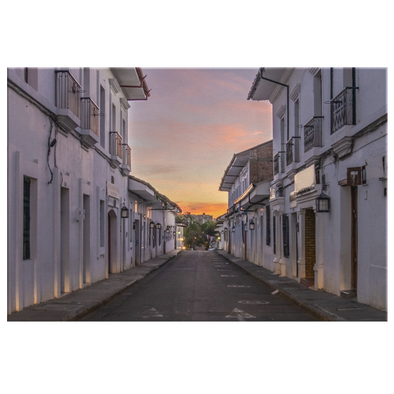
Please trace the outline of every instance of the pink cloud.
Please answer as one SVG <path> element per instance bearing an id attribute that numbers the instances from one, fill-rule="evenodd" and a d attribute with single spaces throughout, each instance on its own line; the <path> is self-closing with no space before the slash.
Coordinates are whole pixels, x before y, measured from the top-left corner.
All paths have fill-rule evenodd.
<path id="1" fill-rule="evenodd" d="M 227 205 L 227 193 L 218 191 L 222 175 L 234 154 L 264 142 L 272 138 L 271 104 L 265 102 L 253 102 L 246 99 L 249 90 L 255 76 L 256 71 L 188 69 L 147 70 L 148 87 L 152 89 L 152 95 L 147 102 L 135 102 L 131 104 L 129 121 L 130 138 L 129 142 L 132 148 L 133 174 L 147 181 L 173 201 L 190 201 L 201 205 L 193 205 L 198 208 L 208 204 L 218 204 L 222 207 Z"/>

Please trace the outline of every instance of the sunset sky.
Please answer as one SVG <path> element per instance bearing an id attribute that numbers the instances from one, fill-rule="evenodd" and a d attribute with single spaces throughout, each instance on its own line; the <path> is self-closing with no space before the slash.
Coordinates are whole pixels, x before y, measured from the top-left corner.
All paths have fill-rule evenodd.
<path id="1" fill-rule="evenodd" d="M 208 69 L 142 68 L 151 94 L 148 100 L 130 102 L 131 106 L 129 116 L 130 143 L 132 151 L 132 175 L 149 182 L 154 188 L 180 206 L 184 212 L 189 211 L 195 214 L 207 213 L 215 218 L 227 211 L 227 192 L 218 191 L 221 179 L 225 170 L 234 154 L 264 142 L 272 138 L 271 105 L 267 102 L 248 101 L 247 96 L 258 69 L 257 67 L 246 69 Z"/>

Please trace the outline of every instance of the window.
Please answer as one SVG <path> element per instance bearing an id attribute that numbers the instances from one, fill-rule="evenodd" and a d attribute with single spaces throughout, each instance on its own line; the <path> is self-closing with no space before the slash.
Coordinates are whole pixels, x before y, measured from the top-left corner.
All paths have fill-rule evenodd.
<path id="1" fill-rule="evenodd" d="M 314 116 L 322 116 L 322 80 L 321 71 L 319 71 L 314 77 Z"/>
<path id="2" fill-rule="evenodd" d="M 283 117 L 282 117 L 280 121 L 281 142 L 280 149 L 281 153 L 280 154 L 280 172 L 282 172 L 282 174 L 285 170 L 285 156 L 283 153 L 284 150 L 286 145 L 285 138 L 285 121 Z"/>
<path id="3" fill-rule="evenodd" d="M 112 104 L 112 117 L 111 121 L 113 122 L 111 122 L 112 130 L 110 131 L 117 131 L 116 128 L 116 109 L 115 104 Z"/>
<path id="4" fill-rule="evenodd" d="M 289 257 L 289 217 L 287 214 L 283 214 L 285 215 L 282 215 L 283 237 L 283 253 L 284 257 Z"/>
<path id="5" fill-rule="evenodd" d="M 38 89 L 38 69 L 36 68 L 24 68 L 24 79 L 26 83 L 27 83 L 36 90 Z"/>
<path id="6" fill-rule="evenodd" d="M 271 245 L 271 233 L 270 229 L 271 223 L 271 216 L 270 207 L 268 204 L 266 207 L 266 245 Z"/>
<path id="7" fill-rule="evenodd" d="M 104 88 L 100 85 L 100 101 L 99 105 L 100 109 L 100 144 L 104 149 L 105 147 L 105 119 L 106 121 L 105 113 L 106 109 L 105 104 L 105 92 Z"/>
<path id="8" fill-rule="evenodd" d="M 331 87 L 331 98 L 334 92 L 338 92 L 340 90 L 331 101 L 331 134 L 342 128 L 344 125 L 356 125 L 356 89 L 359 88 L 355 86 L 356 82 L 356 68 L 345 68 L 337 71 L 332 70 Z"/>
<path id="9" fill-rule="evenodd" d="M 23 260 L 27 260 L 30 259 L 31 253 L 30 243 L 31 237 L 30 215 L 31 205 L 31 178 L 24 176 L 23 193 Z"/>
<path id="10" fill-rule="evenodd" d="M 300 125 L 299 124 L 299 100 L 294 101 L 294 135 L 295 137 L 299 137 L 300 136 L 299 129 Z M 299 138 L 294 138 L 293 140 L 294 146 L 294 162 L 299 162 Z"/>

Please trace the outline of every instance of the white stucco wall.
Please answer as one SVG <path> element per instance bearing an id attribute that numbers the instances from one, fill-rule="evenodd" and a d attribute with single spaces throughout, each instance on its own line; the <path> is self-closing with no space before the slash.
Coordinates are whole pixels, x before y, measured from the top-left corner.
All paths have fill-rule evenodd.
<path id="1" fill-rule="evenodd" d="M 118 163 L 111 162 L 109 147 L 109 131 L 117 131 L 121 134 L 124 119 L 126 128 L 122 143 L 128 143 L 128 110 L 120 100 L 125 98 L 122 91 L 115 92 L 108 81 L 114 77 L 110 69 L 91 70 L 69 69 L 82 87 L 84 97 L 89 97 L 98 105 L 100 85 L 105 88 L 105 113 L 100 113 L 100 119 L 105 125 L 105 142 L 102 147 L 100 141 L 91 147 L 82 146 L 78 127 L 70 131 L 63 130 L 56 120 L 58 112 L 55 99 L 55 68 L 33 69 L 34 87 L 25 82 L 23 69 L 8 69 L 8 171 L 7 175 L 8 219 L 8 313 L 22 309 L 27 306 L 57 297 L 108 277 L 108 271 L 115 273 L 131 268 L 136 262 L 136 247 L 140 249 L 140 263 L 153 257 L 148 247 L 148 229 L 143 214 L 148 215 L 147 206 L 140 203 L 144 200 L 129 192 L 127 170 L 121 171 Z M 23 176 L 32 177 L 31 194 L 31 258 L 24 261 L 22 253 L 23 215 Z M 130 217 L 126 219 L 119 218 L 123 203 L 130 211 Z M 136 232 L 133 228 L 135 220 L 139 220 L 139 242 L 136 246 Z M 174 224 L 174 214 L 170 213 L 163 219 L 169 224 Z M 48 152 L 48 142 L 56 138 L 57 143 Z M 112 118 L 112 104 L 116 107 L 116 123 Z M 107 260 L 111 250 L 112 261 Z M 51 175 L 49 167 L 54 174 L 51 183 Z M 109 237 L 109 223 L 112 229 Z M 50 139 L 51 123 L 53 127 Z"/>
<path id="2" fill-rule="evenodd" d="M 350 239 L 351 229 L 350 188 L 337 183 L 347 178 L 347 168 L 366 166 L 367 184 L 358 186 L 358 268 L 357 301 L 383 309 L 387 308 L 386 285 L 387 277 L 386 230 L 387 218 L 386 197 L 384 191 L 387 182 L 382 167 L 382 158 L 387 156 L 387 123 L 355 139 L 353 145 L 345 143 L 387 113 L 387 77 L 385 69 L 356 69 L 356 114 L 357 124 L 343 127 L 332 134 L 330 128 L 330 104 L 324 104 L 330 100 L 330 69 L 322 69 L 322 83 L 323 147 L 314 148 L 304 153 L 303 127 L 300 131 L 300 162 L 286 167 L 285 173 L 275 175 L 274 183 L 281 183 L 283 187 L 284 207 L 280 210 L 280 214 L 297 212 L 306 206 L 289 206 L 289 196 L 293 188 L 291 184 L 294 173 L 315 162 L 321 164 L 321 175 L 325 175 L 328 186 L 325 193 L 331 197 L 331 206 L 330 213 L 318 213 L 316 217 L 316 266 L 319 270 L 315 279 L 315 287 L 339 295 L 341 290 L 350 289 L 351 282 L 350 276 L 351 244 Z M 313 71 L 296 69 L 285 83 L 289 85 L 291 91 L 298 82 L 301 86 L 299 95 L 300 111 L 300 125 L 304 125 L 314 115 L 313 84 Z M 281 106 L 286 105 L 286 90 L 282 89 L 273 99 L 273 131 L 274 154 L 280 150 L 280 120 L 276 115 Z M 334 69 L 333 96 L 337 94 L 343 89 L 344 69 Z M 294 135 L 294 102 L 290 99 L 289 114 L 290 136 Z M 282 257 L 286 264 L 286 275 L 293 278 L 291 256 L 288 260 Z M 344 148 L 341 152 L 336 144 L 344 142 Z M 334 155 L 328 151 L 334 149 Z M 312 201 L 310 207 L 314 208 Z M 322 163 L 318 161 L 322 157 Z M 286 122 L 286 112 L 284 118 Z"/>

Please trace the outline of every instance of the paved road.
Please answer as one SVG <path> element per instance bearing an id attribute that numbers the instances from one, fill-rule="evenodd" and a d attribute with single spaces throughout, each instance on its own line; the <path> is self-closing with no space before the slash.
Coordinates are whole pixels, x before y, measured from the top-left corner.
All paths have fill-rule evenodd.
<path id="1" fill-rule="evenodd" d="M 82 320 L 99 321 L 310 321 L 317 320 L 314 316 L 309 314 L 279 294 L 271 294 L 272 290 L 256 279 L 248 275 L 242 270 L 218 254 L 208 251 L 184 251 L 183 253 L 124 292 L 95 312 L 87 316 Z"/>

